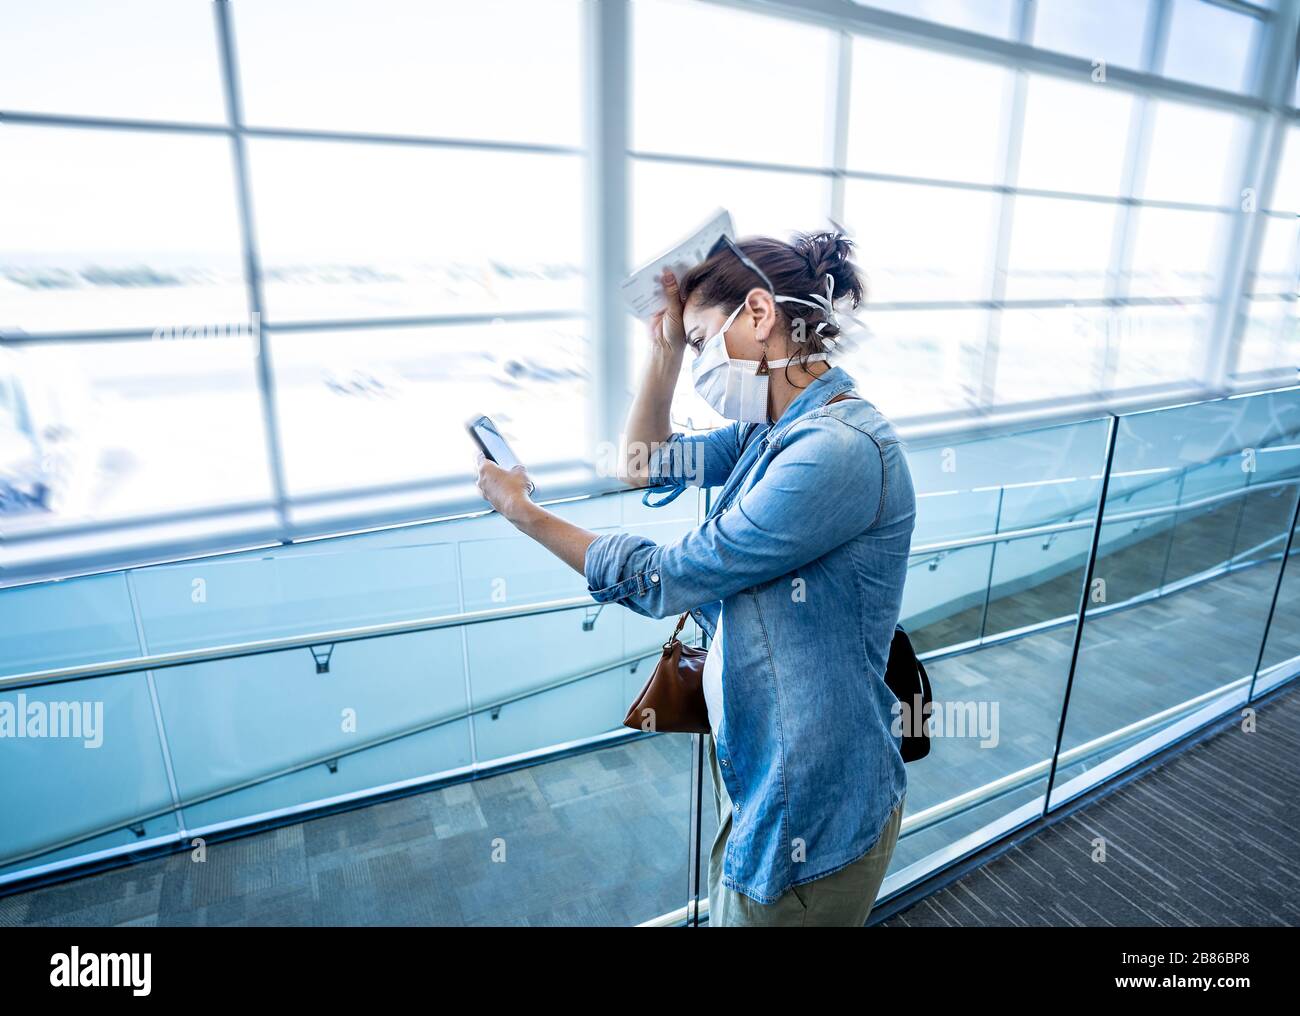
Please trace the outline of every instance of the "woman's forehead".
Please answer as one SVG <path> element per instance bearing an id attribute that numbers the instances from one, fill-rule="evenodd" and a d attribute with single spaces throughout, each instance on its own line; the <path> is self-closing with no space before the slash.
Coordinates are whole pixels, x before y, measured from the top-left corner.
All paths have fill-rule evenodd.
<path id="1" fill-rule="evenodd" d="M 689 331 L 695 326 L 709 322 L 715 315 L 715 308 L 703 307 L 693 295 L 685 305 L 683 311 L 683 323 L 685 330 Z"/>

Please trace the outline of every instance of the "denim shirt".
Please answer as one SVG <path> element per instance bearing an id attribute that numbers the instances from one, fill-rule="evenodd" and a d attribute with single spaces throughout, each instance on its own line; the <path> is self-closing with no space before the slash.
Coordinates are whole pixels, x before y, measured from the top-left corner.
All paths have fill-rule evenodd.
<path id="1" fill-rule="evenodd" d="M 896 699 L 883 680 L 888 652 L 899 613 L 915 516 L 915 494 L 899 440 L 889 421 L 866 399 L 829 400 L 854 388 L 853 378 L 836 366 L 800 393 L 775 424 L 735 424 L 691 437 L 676 432 L 651 456 L 650 481 L 655 485 L 722 487 L 702 525 L 670 544 L 627 533 L 601 534 L 585 552 L 585 577 L 597 602 L 618 602 L 645 616 L 664 618 L 688 611 L 711 638 L 724 611 L 722 685 L 726 707 L 716 743 L 718 762 L 734 811 L 723 867 L 724 885 L 761 903 L 772 903 L 791 887 L 834 873 L 870 851 L 906 790 L 906 775 L 891 721 Z"/>

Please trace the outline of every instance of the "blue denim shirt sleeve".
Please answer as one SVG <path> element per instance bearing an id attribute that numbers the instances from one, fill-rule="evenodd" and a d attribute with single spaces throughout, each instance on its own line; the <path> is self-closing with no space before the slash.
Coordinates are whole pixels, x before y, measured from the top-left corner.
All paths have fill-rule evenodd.
<path id="1" fill-rule="evenodd" d="M 729 596 L 792 571 L 819 558 L 877 521 L 883 497 L 884 463 L 879 447 L 869 435 L 832 415 L 820 415 L 798 423 L 787 432 L 762 477 L 727 510 L 672 543 L 660 545 L 645 537 L 626 533 L 600 535 L 587 549 L 583 568 L 590 592 L 596 602 L 619 602 L 638 613 L 655 618 L 673 615 Z"/>
<path id="2" fill-rule="evenodd" d="M 648 457 L 647 466 L 649 485 L 653 487 L 672 486 L 717 486 L 725 482 L 741 453 L 741 423 L 731 425 L 698 434 L 689 435 L 674 431 L 666 441 L 656 446 Z"/>

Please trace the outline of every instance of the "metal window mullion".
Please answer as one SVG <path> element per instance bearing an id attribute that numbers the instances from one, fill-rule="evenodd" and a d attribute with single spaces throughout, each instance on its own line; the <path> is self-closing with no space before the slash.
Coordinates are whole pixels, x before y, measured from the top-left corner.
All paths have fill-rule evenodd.
<path id="1" fill-rule="evenodd" d="M 1007 115 L 1002 184 L 998 201 L 997 221 L 989 280 L 991 308 L 988 313 L 978 390 L 974 393 L 976 406 L 985 409 L 993 407 L 996 397 L 996 379 L 999 355 L 1002 317 L 1001 305 L 1005 299 L 1012 228 L 1013 224 L 1021 149 L 1023 138 L 1028 79 L 1028 73 L 1022 68 L 1011 70 L 1012 80 L 1010 102 Z M 1034 0 L 1021 0 L 1016 37 L 1023 43 L 1033 37 Z"/>
<path id="2" fill-rule="evenodd" d="M 347 144 L 466 150 L 484 152 L 570 156 L 582 155 L 582 149 L 571 145 L 541 143 L 488 138 L 459 138 L 447 136 L 401 134 L 249 125 L 245 123 L 238 129 L 245 137 L 265 139 Z M 36 112 L 20 110 L 0 112 L 0 121 L 14 125 L 149 133 L 227 136 L 234 132 L 229 123 L 130 118 Z"/>
<path id="3" fill-rule="evenodd" d="M 605 0 L 584 5 L 585 131 L 587 194 L 587 266 L 589 322 L 588 348 L 591 359 L 592 388 L 589 400 L 588 443 L 597 462 L 602 442 L 617 446 L 630 399 L 627 315 L 622 304 L 620 286 L 627 269 L 630 243 L 629 134 L 631 90 L 630 27 L 631 6 L 628 0 Z"/>
<path id="4" fill-rule="evenodd" d="M 213 7 L 217 34 L 218 52 L 231 144 L 242 247 L 250 315 L 253 319 L 256 345 L 256 373 L 264 436 L 274 503 L 284 543 L 290 540 L 290 525 L 272 364 L 265 330 L 260 326 L 265 316 L 261 266 L 256 237 L 255 220 L 251 197 L 240 84 L 229 0 L 215 0 Z"/>
<path id="5" fill-rule="evenodd" d="M 1273 15 L 1273 11 L 1257 2 L 1248 2 L 1248 0 L 1202 0 L 1203 3 L 1256 19 L 1262 22 L 1267 22 Z M 1288 0 L 1282 0 L 1283 4 Z"/>
<path id="6" fill-rule="evenodd" d="M 831 73 L 833 93 L 829 127 L 831 176 L 830 221 L 838 226 L 845 224 L 846 178 L 851 109 L 853 36 L 846 31 L 840 30 L 834 40 L 835 58 Z"/>
<path id="7" fill-rule="evenodd" d="M 1125 305 L 1131 293 L 1131 280 L 1139 212 L 1135 204 L 1144 184 L 1154 130 L 1153 97 L 1139 92 L 1134 98 L 1118 205 L 1112 240 L 1111 270 L 1104 293 L 1113 306 Z M 1156 75 L 1162 67 L 1167 49 L 1170 23 L 1170 0 L 1155 0 L 1150 10 L 1143 50 L 1143 69 Z M 1106 341 L 1101 350 L 1097 379 L 1099 392 L 1106 393 L 1112 390 L 1118 366 L 1123 330 L 1116 336 L 1108 326 L 1119 317 L 1114 313 L 1107 321 Z"/>
<path id="8" fill-rule="evenodd" d="M 487 325 L 501 322 L 528 323 L 585 319 L 587 312 L 579 310 L 508 311 L 419 316 L 399 318 L 336 319 L 264 322 L 261 327 L 266 332 L 283 336 L 309 336 L 318 332 L 347 330 L 399 330 L 409 328 L 436 328 Z M 917 300 L 872 302 L 871 310 L 880 313 L 937 310 L 1048 309 L 1060 307 L 1149 306 L 1182 306 L 1214 303 L 1214 297 L 1208 295 L 1200 299 L 1177 296 L 1128 296 L 1117 300 L 1104 297 L 1077 298 L 1053 297 L 992 300 Z M 0 332 L 0 343 L 12 346 L 87 342 L 138 341 L 154 338 L 154 329 L 137 329 L 12 333 Z M 1261 299 L 1283 300 L 1290 299 L 1282 293 L 1261 294 Z M 227 327 L 236 323 L 212 323 L 211 327 Z M 199 328 L 210 326 L 205 323 L 193 326 Z"/>
<path id="9" fill-rule="evenodd" d="M 1264 49 L 1256 89 L 1270 111 L 1254 114 L 1249 129 L 1238 194 L 1241 199 L 1249 189 L 1255 194 L 1254 211 L 1236 210 L 1220 269 L 1220 296 L 1214 317 L 1202 375 L 1211 391 L 1226 391 L 1237 363 L 1249 313 L 1250 296 L 1263 246 L 1266 218 L 1261 210 L 1270 207 L 1290 120 L 1285 108 L 1296 78 L 1297 32 L 1300 28 L 1300 1 L 1294 0 L 1281 4 L 1273 19 L 1261 29 L 1259 45 Z"/>

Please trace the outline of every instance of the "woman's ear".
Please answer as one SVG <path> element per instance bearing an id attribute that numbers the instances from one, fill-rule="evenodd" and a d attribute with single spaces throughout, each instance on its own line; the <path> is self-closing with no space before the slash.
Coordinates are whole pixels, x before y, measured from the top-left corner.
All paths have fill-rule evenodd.
<path id="1" fill-rule="evenodd" d="M 757 287 L 750 290 L 746 297 L 747 310 L 752 316 L 755 339 L 760 343 L 768 341 L 776 322 L 776 306 L 771 294 L 767 290 Z"/>

